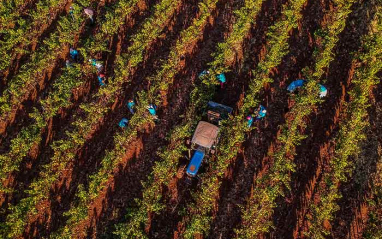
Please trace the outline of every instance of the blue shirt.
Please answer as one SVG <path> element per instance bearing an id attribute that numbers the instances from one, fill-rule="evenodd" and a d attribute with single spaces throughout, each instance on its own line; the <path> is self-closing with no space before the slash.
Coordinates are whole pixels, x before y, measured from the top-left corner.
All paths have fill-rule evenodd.
<path id="1" fill-rule="evenodd" d="M 103 80 L 104 79 L 99 76 L 97 76 L 98 80 L 99 80 L 99 84 L 102 86 L 104 86 L 105 85 L 103 81 Z"/>
<path id="2" fill-rule="evenodd" d="M 199 75 L 198 77 L 202 77 L 210 73 L 208 72 L 210 71 L 204 70 L 203 70 Z"/>
<path id="3" fill-rule="evenodd" d="M 156 106 L 151 104 L 150 106 L 149 104 L 148 110 L 150 114 L 154 116 L 155 114 L 156 116 Z"/>
<path id="4" fill-rule="evenodd" d="M 71 49 L 70 52 L 70 54 L 73 59 L 78 55 L 78 51 L 74 49 Z"/>
<path id="5" fill-rule="evenodd" d="M 148 109 L 151 115 L 155 115 L 156 114 L 156 110 L 154 108 L 150 108 Z"/>
<path id="6" fill-rule="evenodd" d="M 305 81 L 306 80 L 299 79 L 294 81 L 287 87 L 287 90 L 290 92 L 296 91 L 295 90 L 298 88 L 304 85 Z"/>
<path id="7" fill-rule="evenodd" d="M 260 105 L 260 109 L 258 113 L 258 118 L 262 118 L 266 116 L 266 110 L 264 106 Z"/>
<path id="8" fill-rule="evenodd" d="M 122 128 L 126 127 L 128 123 L 128 120 L 125 118 L 121 118 L 123 119 L 119 122 L 119 126 Z"/>
<path id="9" fill-rule="evenodd" d="M 217 79 L 222 83 L 225 83 L 226 82 L 226 78 L 224 74 L 225 73 L 220 73 L 222 74 L 217 75 Z"/>
<path id="10" fill-rule="evenodd" d="M 128 108 L 132 109 L 132 107 L 136 104 L 133 102 L 128 102 L 127 104 Z"/>
<path id="11" fill-rule="evenodd" d="M 247 122 L 247 126 L 250 127 L 251 127 L 252 124 L 254 120 L 252 116 L 248 116 L 251 118 L 246 120 L 249 120 Z"/>

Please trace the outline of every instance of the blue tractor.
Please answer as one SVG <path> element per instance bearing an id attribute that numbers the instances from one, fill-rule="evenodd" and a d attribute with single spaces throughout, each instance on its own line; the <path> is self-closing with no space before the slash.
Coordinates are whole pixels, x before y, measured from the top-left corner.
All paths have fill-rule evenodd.
<path id="1" fill-rule="evenodd" d="M 204 159 L 208 157 L 215 152 L 215 148 L 219 141 L 219 127 L 221 120 L 227 119 L 232 112 L 234 110 L 230 107 L 210 101 L 207 108 L 207 121 L 200 121 L 197 126 L 191 141 L 190 152 L 192 149 L 193 154 L 189 164 L 188 165 L 186 172 L 187 175 L 192 178 L 196 176 L 202 163 Z"/>

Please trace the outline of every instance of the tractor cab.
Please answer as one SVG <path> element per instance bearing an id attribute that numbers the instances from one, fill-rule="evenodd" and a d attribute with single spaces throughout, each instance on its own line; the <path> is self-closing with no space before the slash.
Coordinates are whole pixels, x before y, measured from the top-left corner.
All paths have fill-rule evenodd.
<path id="1" fill-rule="evenodd" d="M 191 141 L 191 150 L 193 151 L 193 155 L 189 164 L 186 171 L 187 175 L 191 177 L 195 177 L 202 163 L 204 158 L 214 153 L 217 143 L 218 145 L 219 139 L 218 135 L 219 133 L 219 127 L 221 120 L 228 119 L 229 115 L 234 110 L 230 107 L 223 105 L 210 101 L 207 108 L 207 121 L 200 121 L 197 126 Z"/>

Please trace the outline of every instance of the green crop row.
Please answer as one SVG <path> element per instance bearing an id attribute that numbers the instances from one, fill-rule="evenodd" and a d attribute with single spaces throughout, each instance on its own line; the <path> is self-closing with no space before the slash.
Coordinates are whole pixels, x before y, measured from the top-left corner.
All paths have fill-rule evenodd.
<path id="1" fill-rule="evenodd" d="M 375 173 L 372 177 L 372 180 L 370 188 L 372 189 L 371 196 L 367 201 L 368 207 L 368 215 L 367 224 L 363 234 L 362 238 L 369 239 L 382 238 L 382 157 L 380 157 L 376 167 L 377 169 Z M 378 153 L 381 155 L 381 152 Z"/>
<path id="2" fill-rule="evenodd" d="M 350 9 L 354 1 L 336 1 L 336 8 L 328 13 L 331 17 L 326 27 L 320 30 L 321 34 L 325 36 L 322 45 L 315 53 L 313 57 L 315 61 L 314 72 L 308 79 L 303 92 L 299 95 L 292 96 L 295 102 L 286 119 L 286 123 L 281 128 L 281 133 L 277 138 L 278 143 L 276 149 L 270 155 L 274 161 L 268 172 L 264 174 L 261 178 L 256 179 L 253 185 L 253 191 L 249 199 L 247 207 L 243 211 L 243 227 L 237 231 L 239 237 L 247 238 L 268 231 L 272 224 L 272 217 L 273 211 L 276 206 L 276 199 L 284 195 L 285 188 L 290 188 L 290 173 L 294 171 L 295 165 L 293 161 L 296 146 L 300 144 L 306 137 L 303 133 L 306 126 L 306 119 L 312 112 L 315 106 L 321 101 L 318 96 L 318 82 L 324 73 L 324 69 L 328 68 L 330 63 L 334 58 L 332 51 L 338 40 L 338 36 L 344 29 L 347 17 L 351 11 Z"/>
<path id="3" fill-rule="evenodd" d="M 76 37 L 80 34 L 84 26 L 85 17 L 84 19 L 81 5 L 77 4 L 73 4 L 75 20 L 73 20 L 69 15 L 61 17 L 58 23 L 59 27 L 54 33 L 52 33 L 48 39 L 44 40 L 44 45 L 39 48 L 31 57 L 30 61 L 21 67 L 20 72 L 15 77 L 11 79 L 6 90 L 5 90 L 0 98 L 0 120 L 6 122 L 10 120 L 13 111 L 17 111 L 22 102 L 30 95 L 39 83 L 39 81 L 46 71 L 52 67 L 68 45 L 72 45 L 76 42 Z M 90 1 L 82 0 L 83 6 L 87 7 Z"/>
<path id="4" fill-rule="evenodd" d="M 101 26 L 100 26 L 102 34 L 98 34 L 94 36 L 94 45 L 92 42 L 90 45 L 90 55 L 94 55 L 98 52 L 106 51 L 107 47 L 107 42 L 111 42 L 113 35 L 115 35 L 125 23 L 125 20 L 129 18 L 138 7 L 137 4 L 140 2 L 136 0 L 121 0 L 116 4 L 109 7 L 113 9 L 113 11 L 108 11 L 105 15 L 105 19 Z"/>
<path id="5" fill-rule="evenodd" d="M 242 46 L 245 37 L 248 36 L 250 29 L 255 23 L 257 15 L 261 9 L 263 1 L 259 0 L 252 0 L 250 1 L 246 0 L 244 6 L 234 12 L 236 19 L 233 29 L 228 38 L 222 43 L 218 43 L 218 49 L 214 55 L 213 53 L 214 61 L 209 64 L 210 68 L 209 70 L 211 78 L 206 78 L 205 84 L 209 84 L 208 80 L 213 80 L 216 82 L 214 75 L 222 73 L 226 73 L 230 71 L 230 68 L 234 62 L 240 51 L 243 51 Z"/>
<path id="6" fill-rule="evenodd" d="M 49 197 L 49 192 L 53 186 L 60 178 L 63 170 L 75 159 L 76 153 L 84 144 L 88 136 L 101 120 L 106 112 L 111 109 L 110 105 L 113 101 L 115 96 L 122 93 L 122 85 L 131 73 L 132 67 L 129 68 L 129 71 L 125 70 L 127 65 L 132 66 L 132 60 L 135 66 L 140 62 L 135 59 L 143 59 L 143 55 L 145 51 L 150 45 L 160 34 L 173 15 L 180 1 L 163 0 L 156 8 L 156 13 L 151 17 L 145 20 L 139 33 L 132 37 L 134 42 L 128 49 L 127 57 L 119 57 L 116 72 L 117 75 L 115 79 L 110 79 L 111 83 L 100 89 L 96 96 L 104 96 L 97 100 L 97 97 L 89 103 L 84 103 L 80 105 L 87 116 L 85 120 L 78 118 L 73 124 L 75 130 L 72 132 L 66 132 L 69 138 L 53 142 L 51 147 L 53 148 L 54 152 L 51 162 L 45 165 L 38 178 L 31 183 L 30 187 L 26 192 L 29 196 L 22 199 L 17 205 L 9 207 L 12 213 L 8 215 L 4 226 L 7 232 L 12 231 L 7 235 L 17 235 L 21 233 L 28 217 L 37 213 L 36 206 Z M 138 0 L 132 1 L 137 4 Z M 128 59 L 127 63 L 124 59 Z"/>
<path id="7" fill-rule="evenodd" d="M 18 170 L 21 162 L 34 145 L 38 145 L 42 139 L 42 130 L 47 127 L 50 118 L 57 114 L 60 109 L 70 105 L 71 89 L 80 86 L 83 81 L 81 67 L 76 64 L 71 67 L 64 70 L 63 74 L 56 81 L 53 86 L 54 91 L 50 94 L 47 99 L 41 102 L 44 108 L 44 112 L 40 113 L 37 109 L 29 116 L 35 120 L 35 123 L 23 128 L 17 136 L 17 137 L 11 140 L 10 151 L 5 154 L 0 155 L 0 176 L 1 180 L 0 185 L 0 191 L 3 193 L 10 193 L 13 191 L 9 186 L 5 184 L 9 175 Z"/>
<path id="8" fill-rule="evenodd" d="M 195 47 L 197 43 L 203 36 L 203 30 L 207 23 L 211 13 L 216 7 L 217 0 L 206 0 L 199 5 L 201 10 L 198 18 L 194 19 L 193 24 L 189 27 L 181 32 L 181 36 L 170 52 L 169 58 L 154 77 L 151 77 L 152 84 L 148 93 L 143 91 L 138 93 L 140 101 L 139 102 L 140 108 L 133 116 L 129 123 L 129 126 L 127 130 L 115 136 L 115 148 L 107 153 L 101 164 L 102 165 L 99 171 L 90 177 L 91 179 L 88 190 L 81 186 L 77 195 L 78 201 L 77 205 L 69 210 L 66 214 L 69 218 L 65 226 L 57 237 L 62 238 L 64 234 L 68 234 L 73 233 L 75 226 L 88 219 L 88 211 L 92 201 L 96 198 L 103 189 L 108 179 L 113 172 L 116 166 L 120 164 L 124 157 L 128 148 L 126 145 L 130 145 L 136 137 L 138 132 L 144 128 L 147 123 L 151 124 L 152 120 L 147 117 L 147 111 L 145 107 L 148 103 L 145 99 L 150 98 L 157 98 L 156 102 L 159 104 L 159 93 L 167 90 L 172 83 L 175 76 L 181 68 L 181 60 L 183 55 L 188 51 L 192 51 L 192 47 Z M 133 235 L 138 236 L 137 232 L 133 232 L 135 228 L 129 228 Z M 135 221 L 139 220 L 138 217 Z"/>
<path id="9" fill-rule="evenodd" d="M 380 73 L 382 69 L 382 15 L 379 6 L 375 19 L 370 28 L 370 34 L 364 42 L 362 52 L 359 57 L 358 63 L 358 67 L 355 71 L 352 81 L 352 87 L 349 93 L 350 101 L 345 103 L 344 110 L 345 119 L 340 124 L 340 129 L 335 139 L 336 144 L 333 158 L 329 161 L 329 168 L 322 174 L 322 182 L 315 193 L 318 194 L 320 199 L 318 203 L 310 202 L 310 212 L 307 217 L 309 224 L 309 228 L 307 235 L 311 238 L 325 238 L 330 232 L 323 226 L 324 222 L 328 222 L 333 219 L 333 215 L 339 208 L 336 202 L 341 196 L 339 189 L 339 185 L 347 180 L 351 174 L 354 164 L 353 158 L 359 154 L 360 150 L 360 143 L 366 139 L 366 135 L 365 130 L 369 124 L 367 119 L 368 115 L 369 100 L 374 86 L 380 83 L 377 73 Z"/>
<path id="10" fill-rule="evenodd" d="M 0 49 L 0 53 L 2 57 L 0 61 L 0 71 L 7 69 L 11 64 L 13 59 L 19 54 L 24 54 L 28 52 L 27 47 L 32 43 L 36 41 L 41 32 L 51 24 L 55 18 L 54 16 L 58 14 L 63 8 L 67 4 L 68 0 L 51 0 L 47 1 L 41 1 L 37 2 L 36 10 L 27 14 L 31 17 L 27 19 L 21 18 L 17 18 L 17 28 L 8 29 L 4 29 L 0 30 L 0 34 L 4 34 L 2 42 Z"/>
<path id="11" fill-rule="evenodd" d="M 20 18 L 22 11 L 29 12 L 25 8 L 26 5 L 33 0 L 9 0 L 7 1 L 1 1 L 0 4 L 0 31 L 8 29 L 14 27 L 16 19 Z"/>
<path id="12" fill-rule="evenodd" d="M 86 82 L 86 77 L 82 77 L 90 74 L 91 68 L 87 67 L 81 67 L 74 63 L 73 66 L 65 69 L 62 75 L 54 82 L 52 91 L 41 103 L 44 109 L 41 113 L 36 109 L 31 116 L 37 123 L 21 129 L 21 132 L 11 142 L 10 151 L 0 156 L 0 191 L 11 192 L 10 188 L 4 187 L 4 182 L 11 172 L 17 171 L 19 166 L 23 159 L 34 145 L 40 144 L 43 130 L 47 125 L 50 119 L 57 115 L 60 110 L 71 105 L 70 99 L 72 95 L 72 91 Z M 115 15 L 111 14 L 114 9 L 109 8 L 106 14 L 107 18 L 101 25 L 101 31 L 96 33 L 90 40 L 83 41 L 86 45 L 82 47 L 77 47 L 86 60 L 88 55 L 95 55 L 94 49 L 101 51 L 107 51 L 104 39 L 112 36 L 117 32 L 119 27 L 123 24 L 123 19 L 131 15 L 138 1 L 134 0 L 120 0 L 116 6 L 118 11 Z M 109 26 L 111 22 L 115 23 L 118 19 L 119 24 L 115 24 L 116 29 L 110 30 L 104 27 L 104 24 Z"/>

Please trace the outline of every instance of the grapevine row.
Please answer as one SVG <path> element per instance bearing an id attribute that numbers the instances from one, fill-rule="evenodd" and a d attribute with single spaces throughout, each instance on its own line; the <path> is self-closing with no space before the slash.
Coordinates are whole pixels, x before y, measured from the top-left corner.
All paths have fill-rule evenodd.
<path id="1" fill-rule="evenodd" d="M 18 170 L 19 166 L 23 159 L 28 153 L 34 145 L 38 145 L 42 140 L 41 136 L 49 121 L 62 109 L 70 106 L 71 92 L 82 85 L 86 82 L 86 76 L 91 70 L 88 66 L 84 67 L 79 67 L 81 66 L 73 63 L 72 67 L 65 68 L 63 73 L 55 82 L 51 93 L 41 103 L 44 110 L 40 112 L 36 109 L 30 116 L 37 122 L 32 125 L 22 128 L 21 132 L 11 142 L 10 151 L 0 156 L 0 191 L 10 192 L 10 188 L 4 187 L 4 182 L 10 174 Z M 101 24 L 100 31 L 88 42 L 86 46 L 78 49 L 84 57 L 95 54 L 95 49 L 99 51 L 107 51 L 105 39 L 112 37 L 118 30 L 123 23 L 124 19 L 132 14 L 138 1 L 139 0 L 122 0 L 117 3 L 115 12 L 110 10 L 106 14 L 106 20 Z"/>
<path id="2" fill-rule="evenodd" d="M 240 238 L 258 235 L 258 233 L 267 232 L 272 224 L 271 217 L 276 206 L 276 199 L 284 194 L 284 187 L 290 189 L 290 172 L 294 171 L 295 166 L 293 159 L 295 152 L 295 148 L 306 136 L 302 133 L 306 127 L 306 119 L 311 113 L 316 105 L 321 101 L 318 97 L 318 82 L 321 78 L 325 69 L 329 67 L 330 62 L 334 59 L 332 51 L 338 40 L 338 36 L 344 29 L 347 17 L 351 13 L 350 9 L 354 1 L 336 1 L 337 9 L 330 13 L 332 17 L 324 31 L 326 35 L 321 48 L 315 53 L 314 58 L 315 62 L 314 69 L 314 73 L 308 78 L 308 82 L 304 88 L 304 92 L 294 97 L 295 103 L 290 111 L 285 123 L 281 128 L 282 132 L 275 140 L 280 143 L 270 156 L 274 161 L 268 172 L 264 174 L 254 182 L 253 189 L 246 208 L 243 212 L 243 227 L 237 231 Z"/>
<path id="3" fill-rule="evenodd" d="M 382 159 L 381 157 L 377 164 L 377 169 L 375 173 L 372 178 L 372 197 L 368 200 L 369 212 L 367 223 L 367 225 L 363 233 L 363 238 L 368 239 L 382 238 Z"/>
<path id="4" fill-rule="evenodd" d="M 12 60 L 20 53 L 26 53 L 27 51 L 25 48 L 36 40 L 33 40 L 44 30 L 44 26 L 49 26 L 53 21 L 55 17 L 54 16 L 58 14 L 66 4 L 67 4 L 68 0 L 51 0 L 47 1 L 39 1 L 34 12 L 29 13 L 30 19 L 19 18 L 17 21 L 18 28 L 7 29 L 5 32 L 4 41 L 0 48 L 0 53 L 2 57 L 0 61 L 0 71 L 7 69 L 12 63 Z"/>
<path id="5" fill-rule="evenodd" d="M 316 193 L 321 197 L 318 203 L 310 202 L 310 214 L 308 218 L 309 224 L 309 228 L 307 235 L 313 238 L 323 238 L 330 233 L 323 225 L 324 221 L 332 221 L 333 215 L 340 207 L 335 203 L 341 196 L 339 189 L 339 185 L 347 180 L 352 172 L 354 158 L 360 153 L 360 143 L 366 139 L 366 135 L 365 130 L 369 124 L 367 120 L 368 114 L 367 110 L 370 105 L 369 101 L 372 91 L 371 89 L 380 82 L 377 73 L 381 72 L 382 68 L 382 51 L 381 47 L 382 41 L 382 14 L 377 11 L 376 17 L 371 27 L 370 36 L 365 40 L 363 52 L 359 58 L 359 66 L 356 70 L 352 80 L 352 88 L 349 92 L 350 97 L 350 101 L 345 104 L 344 115 L 346 116 L 345 120 L 340 123 L 340 130 L 335 140 L 336 144 L 333 158 L 329 161 L 329 169 L 324 172 L 322 176 L 322 182 L 319 186 Z"/>
<path id="6" fill-rule="evenodd" d="M 58 23 L 59 26 L 57 31 L 51 34 L 49 39 L 44 40 L 44 46 L 40 47 L 31 57 L 31 61 L 22 66 L 20 72 L 13 78 L 9 81 L 8 88 L 3 93 L 0 98 L 0 122 L 8 122 L 12 117 L 12 113 L 17 110 L 21 104 L 31 93 L 35 89 L 39 82 L 39 78 L 42 76 L 42 72 L 46 73 L 46 69 L 50 69 L 60 56 L 67 45 L 73 45 L 85 25 L 84 24 L 85 19 L 81 10 L 81 6 L 77 4 L 73 4 L 74 12 L 73 11 L 74 20 L 68 15 L 61 18 Z M 84 5 L 95 1 L 87 1 L 83 0 Z M 89 5 L 85 5 L 86 8 Z"/>
<path id="7" fill-rule="evenodd" d="M 123 84 L 131 72 L 139 63 L 143 61 L 143 54 L 153 40 L 157 38 L 173 15 L 180 1 L 174 1 L 164 0 L 156 6 L 156 14 L 150 18 L 146 19 L 140 32 L 131 38 L 135 41 L 128 49 L 127 60 L 120 56 L 117 60 L 116 78 L 106 86 L 100 89 L 96 96 L 100 96 L 97 102 L 84 103 L 80 105 L 87 115 L 86 120 L 78 119 L 72 124 L 75 128 L 75 132 L 66 132 L 70 139 L 64 140 L 60 140 L 52 143 L 54 154 L 49 164 L 45 165 L 38 178 L 31 183 L 30 189 L 26 191 L 29 196 L 21 200 L 17 205 L 10 207 L 12 213 L 7 218 L 6 223 L 6 228 L 12 232 L 8 235 L 17 235 L 21 233 L 27 217 L 37 213 L 35 209 L 37 205 L 48 198 L 49 192 L 52 187 L 59 179 L 63 170 L 66 169 L 67 165 L 75 159 L 76 153 L 84 144 L 88 136 L 96 125 L 100 122 L 104 115 L 109 109 L 110 103 L 112 103 L 115 96 L 121 93 Z"/>
<path id="8" fill-rule="evenodd" d="M 25 10 L 25 6 L 27 6 L 29 2 L 33 1 L 37 2 L 39 0 L 11 0 L 9 1 L 2 1 L 0 4 L 0 31 L 6 30 L 13 27 L 14 25 L 15 19 L 18 19 L 23 11 Z"/>

